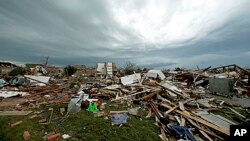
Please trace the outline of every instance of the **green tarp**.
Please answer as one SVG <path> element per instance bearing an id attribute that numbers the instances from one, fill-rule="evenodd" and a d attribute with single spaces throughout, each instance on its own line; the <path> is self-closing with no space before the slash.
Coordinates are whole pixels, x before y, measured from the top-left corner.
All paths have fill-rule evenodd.
<path id="1" fill-rule="evenodd" d="M 88 107 L 87 110 L 88 111 L 93 112 L 97 112 L 98 110 L 97 106 L 95 102 L 90 102 Z"/>

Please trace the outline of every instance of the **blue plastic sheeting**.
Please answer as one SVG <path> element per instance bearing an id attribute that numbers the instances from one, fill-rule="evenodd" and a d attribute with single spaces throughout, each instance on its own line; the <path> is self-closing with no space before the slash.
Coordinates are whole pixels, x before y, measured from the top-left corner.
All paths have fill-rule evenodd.
<path id="1" fill-rule="evenodd" d="M 117 114 L 111 115 L 111 120 L 112 124 L 120 124 L 127 123 L 127 119 L 128 117 L 127 113 L 122 113 L 124 114 Z"/>
<path id="2" fill-rule="evenodd" d="M 178 136 L 181 138 L 186 138 L 186 137 L 190 140 L 192 141 L 196 141 L 190 132 L 187 127 L 182 127 L 178 125 L 168 124 L 168 128 L 172 131 Z"/>

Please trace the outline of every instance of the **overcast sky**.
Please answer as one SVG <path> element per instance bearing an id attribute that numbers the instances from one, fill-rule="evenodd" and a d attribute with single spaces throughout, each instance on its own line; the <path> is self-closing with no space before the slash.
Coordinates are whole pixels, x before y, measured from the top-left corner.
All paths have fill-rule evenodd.
<path id="1" fill-rule="evenodd" d="M 250 0 L 123 0 L 125 1 L 117 0 L 0 0 L 0 60 L 5 61 L 10 61 L 18 63 L 43 63 L 46 55 L 50 57 L 49 62 L 51 64 L 57 65 L 78 64 L 93 65 L 98 62 L 111 61 L 121 65 L 128 60 L 141 66 L 162 67 L 174 67 L 178 66 L 182 67 L 193 68 L 197 66 L 201 67 L 226 65 L 235 63 L 245 67 L 250 67 Z"/>

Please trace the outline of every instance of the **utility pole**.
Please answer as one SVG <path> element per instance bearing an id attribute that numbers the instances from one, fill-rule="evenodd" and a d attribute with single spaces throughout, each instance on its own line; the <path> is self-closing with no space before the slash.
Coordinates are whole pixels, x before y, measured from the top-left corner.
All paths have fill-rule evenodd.
<path id="1" fill-rule="evenodd" d="M 46 59 L 44 66 L 45 68 L 47 66 L 49 58 L 49 56 L 47 56 Z"/>

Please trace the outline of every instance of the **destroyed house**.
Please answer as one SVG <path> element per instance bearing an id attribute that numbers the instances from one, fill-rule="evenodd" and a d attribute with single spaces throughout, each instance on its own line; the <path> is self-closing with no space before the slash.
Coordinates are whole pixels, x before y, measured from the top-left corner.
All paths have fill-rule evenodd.
<path id="1" fill-rule="evenodd" d="M 250 86 L 250 71 L 239 66 L 235 64 L 233 64 L 231 65 L 223 66 L 211 69 L 209 71 L 216 74 L 217 76 L 217 74 L 225 77 L 228 77 L 236 79 L 246 79 L 248 80 L 247 85 Z"/>
<path id="2" fill-rule="evenodd" d="M 108 77 L 112 78 L 117 71 L 115 64 L 111 62 L 108 62 L 104 63 L 97 63 L 96 68 L 96 75 L 99 76 Z"/>
<path id="3" fill-rule="evenodd" d="M 0 108 L 5 110 L 0 112 L 0 116 L 15 116 L 31 114 L 25 118 L 25 123 L 21 120 L 2 122 L 10 127 L 6 132 L 11 132 L 14 126 L 30 126 L 29 120 L 34 120 L 35 126 L 37 127 L 36 132 L 45 129 L 44 132 L 49 132 L 53 129 L 45 130 L 51 123 L 51 127 L 59 123 L 66 126 L 74 124 L 71 128 L 68 136 L 75 134 L 79 131 L 72 128 L 83 126 L 78 122 L 84 120 L 80 117 L 88 116 L 89 120 L 83 121 L 90 125 L 103 131 L 103 128 L 114 129 L 113 125 L 119 127 L 123 126 L 126 127 L 137 126 L 138 131 L 131 131 L 137 135 L 141 134 L 140 129 L 151 128 L 153 129 L 142 131 L 146 134 L 153 133 L 155 139 L 148 139 L 153 140 L 167 136 L 173 140 L 184 141 L 203 141 L 224 140 L 230 136 L 230 125 L 249 125 L 250 103 L 250 92 L 243 82 L 248 82 L 247 76 L 248 70 L 230 65 L 212 69 L 209 67 L 205 69 L 193 70 L 184 70 L 178 71 L 168 70 L 165 74 L 160 70 L 149 70 L 119 77 L 114 76 L 112 80 L 91 76 L 97 69 L 100 75 L 114 75 L 116 70 L 113 63 L 99 63 L 96 68 L 88 68 L 84 69 L 84 79 L 81 79 L 83 75 L 65 76 L 58 77 L 26 74 L 14 77 L 9 81 L 10 85 L 7 85 L 5 79 L 0 79 L 0 87 L 3 88 L 0 92 Z M 55 127 L 54 129 L 61 132 L 55 132 L 38 137 L 48 140 L 48 138 L 66 136 L 66 132 L 62 131 Z M 92 125 L 94 118 L 98 118 L 98 124 Z M 57 67 L 46 67 L 46 69 L 64 69 Z M 146 128 L 144 123 L 150 123 Z M 46 105 L 44 109 L 39 105 Z M 154 123 L 158 126 L 149 125 Z M 88 115 L 87 111 L 93 113 Z M 68 117 L 74 120 L 67 120 Z M 116 140 L 120 140 L 118 135 Z M 161 136 L 158 135 L 161 130 Z M 110 124 L 105 123 L 110 122 Z"/>
<path id="4" fill-rule="evenodd" d="M 0 62 L 0 73 L 3 74 L 7 74 L 12 70 L 17 67 L 18 67 L 18 66 L 12 63 L 8 62 Z"/>

